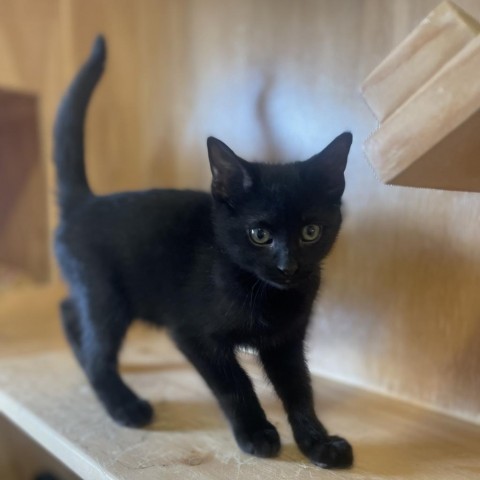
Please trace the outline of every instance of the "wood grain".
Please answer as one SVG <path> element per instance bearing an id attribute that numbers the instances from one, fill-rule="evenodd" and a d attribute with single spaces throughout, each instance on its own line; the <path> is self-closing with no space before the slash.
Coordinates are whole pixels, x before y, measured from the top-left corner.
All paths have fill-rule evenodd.
<path id="1" fill-rule="evenodd" d="M 284 445 L 279 459 L 257 459 L 240 452 L 210 392 L 198 375 L 186 362 L 163 333 L 140 327 L 131 331 L 122 356 L 122 370 L 129 384 L 143 396 L 153 402 L 156 412 L 155 424 L 144 430 L 121 428 L 110 420 L 95 399 L 82 374 L 60 338 L 59 319 L 52 313 L 64 293 L 63 288 L 43 289 L 43 309 L 37 309 L 38 297 L 36 291 L 14 294 L 7 309 L 0 305 L 0 332 L 9 331 L 15 322 L 17 335 L 0 341 L 0 411 L 84 479 L 230 479 L 320 479 L 333 477 L 348 480 L 416 479 L 429 480 L 475 480 L 480 475 L 480 427 L 318 377 L 313 380 L 317 410 L 332 432 L 344 434 L 352 443 L 356 454 L 355 467 L 347 471 L 325 471 L 309 463 L 296 448 L 282 408 L 251 356 L 242 357 L 242 361 L 254 379 L 256 388 L 269 418 L 279 429 Z M 5 346 L 17 342 L 34 345 L 29 353 L 5 350 Z M 43 333 L 31 330 L 31 318 L 44 326 Z M 15 319 L 12 309 L 16 303 L 15 312 L 24 312 Z M 45 348 L 43 352 L 37 348 L 43 340 Z"/>
<path id="2" fill-rule="evenodd" d="M 480 140 L 478 134 L 480 127 L 480 85 L 470 79 L 480 76 L 480 25 L 450 4 L 444 2 L 428 16 L 372 73 L 362 85 L 362 92 L 381 124 L 364 143 L 365 153 L 381 181 L 388 184 L 459 191 L 480 192 Z"/>
<path id="3" fill-rule="evenodd" d="M 472 17 L 452 3 L 445 0 L 424 19 L 416 27 L 368 76 L 362 83 L 361 88 L 362 93 L 377 119 L 382 122 L 411 97 L 420 87 L 426 83 L 448 62 L 473 39 L 480 33 L 480 24 Z"/>
<path id="4" fill-rule="evenodd" d="M 50 161 L 50 134 L 54 111 L 64 87 L 87 54 L 93 37 L 101 30 L 108 36 L 110 54 L 106 75 L 94 97 L 87 128 L 88 173 L 95 190 L 100 193 L 157 186 L 207 188 L 210 180 L 204 139 L 210 134 L 217 135 L 246 159 L 301 159 L 316 153 L 337 134 L 346 129 L 353 130 L 354 141 L 347 171 L 344 227 L 335 250 L 325 267 L 325 282 L 312 325 L 310 346 L 311 364 L 315 371 L 460 415 L 474 421 L 479 421 L 480 366 L 480 249 L 480 196 L 472 194 L 387 187 L 377 183 L 360 147 L 376 124 L 358 92 L 361 81 L 438 4 L 437 0 L 262 0 L 137 0 L 0 0 L 0 88 L 24 88 L 40 93 L 43 157 L 48 169 L 51 227 L 54 223 L 52 167 Z M 479 19 L 479 0 L 458 0 L 458 4 Z"/>
<path id="5" fill-rule="evenodd" d="M 34 480 L 38 474 L 49 473 L 55 475 L 57 479 L 66 480 L 79 480 L 78 476 L 74 474 L 53 456 L 48 454 L 40 445 L 0 415 L 0 478 L 3 480 Z"/>

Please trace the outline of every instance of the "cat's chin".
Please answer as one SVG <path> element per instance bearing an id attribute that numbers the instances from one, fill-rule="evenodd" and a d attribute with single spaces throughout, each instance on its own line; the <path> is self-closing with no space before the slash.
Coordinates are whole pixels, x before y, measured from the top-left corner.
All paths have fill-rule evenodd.
<path id="1" fill-rule="evenodd" d="M 270 287 L 283 291 L 295 289 L 303 289 L 313 281 L 314 281 L 314 276 L 313 272 L 301 275 L 297 275 L 293 277 L 281 279 L 274 279 L 263 276 L 258 275 L 257 277 L 264 282 Z"/>
<path id="2" fill-rule="evenodd" d="M 292 283 L 287 281 L 282 283 L 277 282 L 269 279 L 261 279 L 269 286 L 279 290 L 287 290 L 293 287 L 295 285 Z"/>

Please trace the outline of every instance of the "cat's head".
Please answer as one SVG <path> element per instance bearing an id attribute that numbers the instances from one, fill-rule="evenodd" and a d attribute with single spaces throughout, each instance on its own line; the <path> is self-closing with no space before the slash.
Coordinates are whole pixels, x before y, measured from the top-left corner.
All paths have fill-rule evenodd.
<path id="1" fill-rule="evenodd" d="M 305 161 L 283 164 L 250 163 L 240 158 L 220 140 L 210 137 L 207 142 L 212 178 L 211 188 L 214 204 L 213 220 L 217 243 L 235 264 L 276 288 L 286 289 L 298 286 L 318 273 L 320 263 L 330 251 L 341 225 L 341 199 L 345 186 L 344 172 L 352 140 L 351 133 L 345 132 L 332 141 L 323 151 Z"/>

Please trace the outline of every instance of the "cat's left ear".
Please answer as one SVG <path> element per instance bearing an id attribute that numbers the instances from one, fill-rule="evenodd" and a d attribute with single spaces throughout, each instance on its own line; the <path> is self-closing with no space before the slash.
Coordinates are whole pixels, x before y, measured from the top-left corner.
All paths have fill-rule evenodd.
<path id="1" fill-rule="evenodd" d="M 332 198 L 340 198 L 345 188 L 345 183 L 344 172 L 347 164 L 347 160 L 353 138 L 351 132 L 344 132 L 333 140 L 324 150 L 310 158 L 310 159 L 303 163 L 307 169 L 309 176 L 316 179 L 321 178 L 325 195 Z"/>
<path id="2" fill-rule="evenodd" d="M 248 169 L 248 163 L 239 157 L 225 144 L 212 136 L 207 139 L 207 145 L 210 164 L 212 175 L 212 195 L 217 199 L 225 202 L 234 207 L 235 200 L 247 191 L 252 185 L 252 179 Z"/>

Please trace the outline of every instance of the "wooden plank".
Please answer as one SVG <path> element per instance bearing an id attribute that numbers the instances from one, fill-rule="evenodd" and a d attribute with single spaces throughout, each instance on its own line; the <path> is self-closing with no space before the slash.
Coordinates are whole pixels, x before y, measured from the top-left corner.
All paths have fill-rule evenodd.
<path id="1" fill-rule="evenodd" d="M 365 152 L 382 182 L 408 186 L 480 192 L 480 138 L 478 134 L 480 130 L 480 83 L 471 80 L 480 76 L 480 35 L 478 35 L 445 65 L 430 81 L 425 84 L 372 134 L 365 143 Z"/>
<path id="2" fill-rule="evenodd" d="M 283 452 L 278 459 L 262 460 L 245 455 L 239 451 L 212 397 L 195 372 L 175 356 L 171 358 L 159 347 L 159 357 L 150 357 L 155 363 L 126 360 L 124 369 L 127 380 L 135 389 L 155 403 L 157 421 L 146 430 L 134 430 L 118 427 L 108 418 L 95 400 L 70 355 L 62 352 L 36 355 L 33 360 L 20 359 L 2 362 L 0 369 L 0 407 L 8 417 L 40 442 L 82 478 L 95 479 L 213 478 L 284 479 L 326 478 L 332 475 L 308 463 L 295 447 L 281 408 L 264 384 L 261 376 L 255 373 L 258 392 L 271 420 L 279 428 L 284 444 Z M 476 479 L 480 471 L 479 428 L 397 402 L 318 378 L 314 381 L 318 410 L 331 429 L 348 437 L 354 445 L 357 458 L 355 467 L 347 472 L 335 471 L 335 478 L 348 479 L 416 478 L 441 480 Z M 159 346 L 164 343 L 159 335 Z"/>
<path id="3" fill-rule="evenodd" d="M 208 134 L 218 135 L 245 158 L 287 160 L 305 158 L 319 150 L 340 131 L 352 129 L 354 137 L 347 173 L 344 229 L 325 267 L 325 280 L 311 326 L 311 367 L 317 372 L 446 410 L 472 420 L 480 421 L 480 344 L 478 286 L 480 282 L 480 196 L 471 194 L 386 187 L 376 181 L 362 151 L 362 142 L 377 125 L 358 92 L 358 86 L 374 67 L 412 31 L 440 0 L 295 0 L 137 0 L 0 0 L 0 86 L 41 92 L 42 144 L 49 177 L 49 206 L 53 208 L 55 191 L 50 151 L 53 116 L 64 87 L 87 54 L 94 34 L 104 30 L 110 43 L 110 56 L 105 78 L 93 100 L 88 121 L 88 166 L 94 188 L 101 192 L 157 186 L 208 188 L 210 176 L 204 141 Z M 458 5 L 480 19 L 479 0 L 458 0 Z M 32 329 L 41 329 L 32 310 Z M 34 304 L 39 311 L 44 309 L 40 295 Z M 7 344 L 0 347 L 9 351 L 22 348 Z M 55 223 L 54 208 L 49 209 L 51 225 Z M 32 351 L 38 351 L 39 342 L 31 342 Z M 11 302 L 2 296 L 0 304 Z"/>
<path id="4" fill-rule="evenodd" d="M 37 478 L 37 475 L 49 473 L 55 476 L 59 480 L 79 480 L 79 477 L 74 474 L 53 456 L 49 454 L 36 442 L 0 415 L 0 478 L 3 480 L 33 480 Z"/>
<path id="5" fill-rule="evenodd" d="M 109 0 L 70 0 L 68 39 L 72 54 L 68 58 L 70 75 L 87 54 L 93 36 L 100 30 L 107 33 L 111 52 L 105 78 L 94 98 L 88 124 L 89 171 L 95 188 L 101 192 L 156 186 L 208 188 L 210 176 L 204 141 L 208 133 L 219 136 L 244 158 L 284 161 L 305 158 L 317 152 L 339 132 L 350 128 L 355 136 L 347 169 L 346 218 L 341 237 L 325 268 L 325 281 L 311 327 L 311 365 L 316 371 L 441 408 L 470 419 L 480 419 L 480 380 L 479 313 L 480 255 L 478 250 L 480 197 L 461 193 L 388 188 L 376 181 L 362 151 L 362 142 L 375 127 L 375 121 L 358 92 L 358 86 L 373 68 L 440 2 L 436 0 L 281 1 L 277 0 L 140 0 L 136 2 Z M 458 4 L 475 17 L 480 17 L 479 0 L 458 0 Z"/>
<path id="6" fill-rule="evenodd" d="M 480 472 L 480 427 L 319 377 L 314 379 L 318 413 L 332 431 L 346 436 L 354 445 L 356 456 L 355 467 L 348 471 L 324 471 L 310 464 L 296 449 L 282 408 L 249 355 L 242 360 L 254 379 L 256 388 L 269 417 L 279 429 L 284 444 L 280 458 L 268 460 L 254 458 L 240 452 L 209 390 L 164 334 L 141 326 L 130 333 L 122 359 L 122 370 L 128 383 L 155 406 L 156 420 L 149 428 L 141 430 L 119 427 L 110 420 L 97 402 L 70 353 L 58 338 L 50 351 L 32 350 L 5 351 L 3 347 L 13 341 L 38 346 L 42 339 L 47 344 L 60 335 L 59 320 L 45 308 L 37 313 L 45 334 L 30 328 L 32 318 L 25 314 L 16 322 L 18 334 L 16 341 L 10 336 L 0 342 L 0 411 L 81 477 L 89 480 L 104 479 L 144 480 L 161 478 L 210 479 L 299 479 L 326 478 L 372 480 L 409 478 L 427 480 L 477 479 Z M 0 333 L 8 317 L 12 318 L 12 302 L 0 315 Z M 43 298 L 58 299 L 63 295 L 63 288 L 43 292 Z M 30 313 L 37 311 L 36 300 L 32 298 Z"/>
<path id="7" fill-rule="evenodd" d="M 369 106 L 381 123 L 411 97 L 423 85 L 427 82 L 457 53 L 480 33 L 480 24 L 472 17 L 453 3 L 445 1 L 433 10 L 371 73 L 362 83 L 361 90 Z"/>

